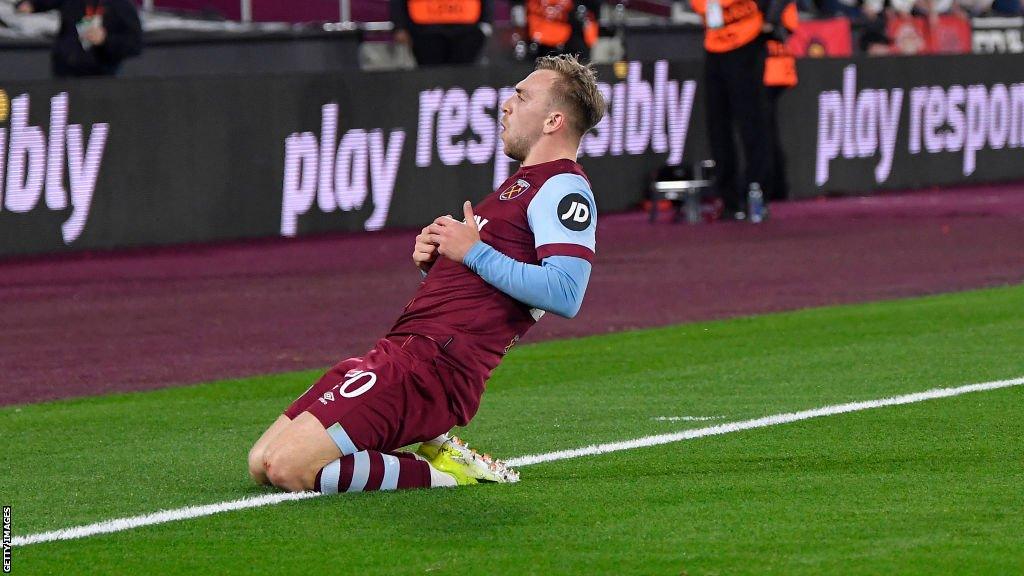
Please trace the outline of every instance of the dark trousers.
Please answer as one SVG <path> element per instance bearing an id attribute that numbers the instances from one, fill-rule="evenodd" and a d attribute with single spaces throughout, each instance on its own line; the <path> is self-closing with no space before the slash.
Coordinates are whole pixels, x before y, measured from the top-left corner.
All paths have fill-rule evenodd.
<path id="1" fill-rule="evenodd" d="M 766 117 L 767 99 L 763 79 L 766 50 L 763 42 L 759 39 L 732 51 L 721 53 L 707 53 L 705 67 L 706 115 L 712 159 L 716 162 L 715 187 L 724 204 L 725 210 L 733 212 L 745 209 L 747 191 L 751 183 L 756 182 L 763 186 L 767 183 L 771 164 L 771 146 L 767 141 Z M 742 174 L 734 137 L 737 130 L 741 141 L 744 166 Z"/>
<path id="2" fill-rule="evenodd" d="M 784 87 L 766 87 L 768 105 L 766 109 L 766 123 L 768 136 L 765 141 L 772 144 L 770 174 L 766 180 L 765 191 L 765 197 L 772 200 L 780 200 L 788 198 L 788 182 L 785 164 L 785 156 L 781 141 L 778 120 L 778 101 L 788 88 Z"/>
<path id="3" fill-rule="evenodd" d="M 486 37 L 477 25 L 413 27 L 409 30 L 412 42 L 412 52 L 419 66 L 434 66 L 450 64 L 471 64 L 476 61 L 485 43 Z"/>

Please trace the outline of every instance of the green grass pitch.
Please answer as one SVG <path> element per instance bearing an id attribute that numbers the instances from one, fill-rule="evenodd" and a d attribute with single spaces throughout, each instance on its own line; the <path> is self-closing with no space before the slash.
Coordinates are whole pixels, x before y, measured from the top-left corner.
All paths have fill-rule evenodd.
<path id="1" fill-rule="evenodd" d="M 334 496 L 228 513 L 71 541 L 46 543 L 13 549 L 13 574 L 316 574 L 1024 574 L 1024 386 L 805 421 L 660 446 L 523 467 L 520 484 Z M 828 308 L 523 346 L 514 350 L 492 378 L 479 416 L 461 435 L 502 458 L 520 456 L 898 394 L 1024 376 L 1024 287 L 1010 287 L 895 302 Z M 245 453 L 267 424 L 320 373 L 314 371 L 0 409 L 0 504 L 12 506 L 15 536 L 122 517 L 273 492 L 250 484 L 246 474 Z M 717 418 L 707 422 L 657 420 L 680 416 Z"/>

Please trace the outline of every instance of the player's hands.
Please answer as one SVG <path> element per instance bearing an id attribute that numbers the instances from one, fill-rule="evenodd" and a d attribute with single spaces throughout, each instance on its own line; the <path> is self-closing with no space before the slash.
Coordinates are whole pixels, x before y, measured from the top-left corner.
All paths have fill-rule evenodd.
<path id="1" fill-rule="evenodd" d="M 429 271 L 438 255 L 438 246 L 430 239 L 429 226 L 423 228 L 420 234 L 416 236 L 414 250 L 412 257 L 414 263 L 419 269 L 425 273 Z"/>
<path id="2" fill-rule="evenodd" d="M 466 200 L 464 208 L 465 223 L 457 221 L 448 216 L 439 218 L 426 228 L 429 241 L 437 246 L 438 252 L 443 256 L 456 262 L 462 263 L 466 255 L 476 242 L 480 240 L 479 228 L 475 219 L 471 203 Z"/>
<path id="3" fill-rule="evenodd" d="M 34 12 L 34 8 L 33 4 L 29 1 L 24 1 L 17 4 L 17 12 L 24 14 L 30 14 Z"/>

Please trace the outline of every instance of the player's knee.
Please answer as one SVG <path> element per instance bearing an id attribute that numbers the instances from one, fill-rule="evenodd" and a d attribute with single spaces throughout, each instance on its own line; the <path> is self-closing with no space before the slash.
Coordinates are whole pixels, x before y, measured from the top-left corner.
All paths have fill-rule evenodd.
<path id="1" fill-rule="evenodd" d="M 265 454 L 263 460 L 263 469 L 269 481 L 275 486 L 283 490 L 294 492 L 313 489 L 312 481 L 307 478 L 305 467 L 285 450 L 275 450 Z"/>

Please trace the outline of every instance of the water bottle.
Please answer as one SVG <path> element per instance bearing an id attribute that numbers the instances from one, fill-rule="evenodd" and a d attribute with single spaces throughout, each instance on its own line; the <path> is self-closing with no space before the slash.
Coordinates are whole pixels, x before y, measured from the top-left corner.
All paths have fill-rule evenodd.
<path id="1" fill-rule="evenodd" d="M 759 183 L 755 182 L 750 184 L 748 196 L 748 212 L 750 222 L 756 224 L 763 222 L 765 215 L 765 209 L 763 193 Z"/>

